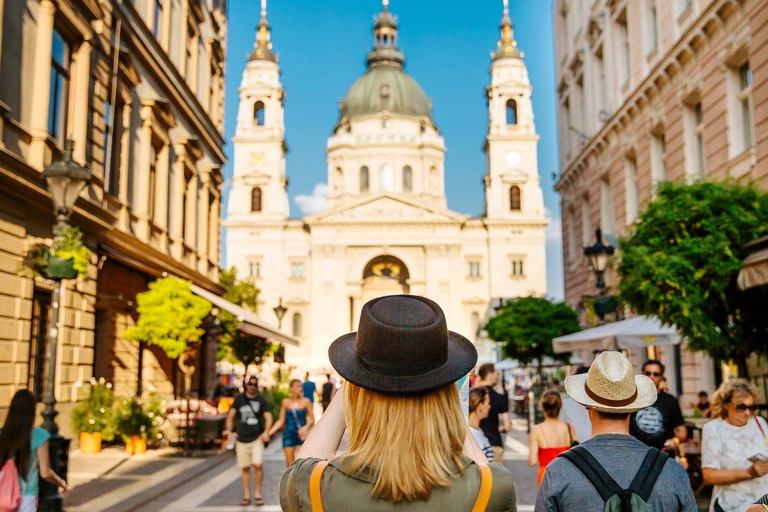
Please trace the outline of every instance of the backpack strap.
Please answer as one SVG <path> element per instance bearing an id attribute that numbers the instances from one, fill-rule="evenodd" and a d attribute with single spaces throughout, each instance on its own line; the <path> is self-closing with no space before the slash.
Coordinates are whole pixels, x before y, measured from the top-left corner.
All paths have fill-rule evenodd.
<path id="1" fill-rule="evenodd" d="M 480 490 L 476 501 L 472 509 L 472 512 L 485 512 L 490 498 L 492 487 L 492 473 L 490 467 L 486 464 L 477 464 L 480 471 L 481 479 Z"/>
<path id="2" fill-rule="evenodd" d="M 614 495 L 623 490 L 605 470 L 589 451 L 582 446 L 577 446 L 560 454 L 559 457 L 563 457 L 572 463 L 583 473 L 598 492 L 605 503 Z"/>
<path id="3" fill-rule="evenodd" d="M 310 492 L 311 512 L 324 512 L 320 491 L 320 486 L 322 475 L 328 465 L 328 461 L 321 461 L 316 464 L 312 471 L 310 479 Z"/>
<path id="4" fill-rule="evenodd" d="M 662 471 L 665 464 L 669 458 L 668 454 L 657 449 L 652 446 L 648 451 L 640 467 L 629 488 L 633 492 L 638 495 L 641 499 L 647 503 L 654 486 Z"/>

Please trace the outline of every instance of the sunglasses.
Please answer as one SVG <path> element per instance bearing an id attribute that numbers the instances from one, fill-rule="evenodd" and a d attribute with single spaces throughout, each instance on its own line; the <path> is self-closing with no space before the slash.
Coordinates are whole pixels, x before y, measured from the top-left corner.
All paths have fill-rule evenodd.
<path id="1" fill-rule="evenodd" d="M 655 372 L 645 371 L 644 373 L 645 375 L 651 377 L 649 376 L 661 377 L 662 375 L 663 374 L 659 372 Z"/>
<path id="2" fill-rule="evenodd" d="M 250 386 L 254 386 L 252 387 L 258 386 L 258 383 L 256 382 L 249 382 L 245 385 Z"/>
<path id="3" fill-rule="evenodd" d="M 735 405 L 735 409 L 739 412 L 744 412 L 748 410 L 753 413 L 758 411 L 759 407 L 759 406 L 755 404 L 751 405 L 747 405 L 743 403 L 742 403 Z"/>

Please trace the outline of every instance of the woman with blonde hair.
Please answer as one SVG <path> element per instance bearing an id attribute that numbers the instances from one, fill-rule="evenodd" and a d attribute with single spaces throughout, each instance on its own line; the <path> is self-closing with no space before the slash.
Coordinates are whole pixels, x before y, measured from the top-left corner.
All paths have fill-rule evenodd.
<path id="1" fill-rule="evenodd" d="M 537 487 L 540 485 L 548 464 L 563 452 L 569 449 L 576 440 L 576 433 L 571 425 L 559 419 L 559 414 L 562 407 L 562 400 L 559 392 L 555 390 L 548 390 L 542 394 L 539 404 L 544 414 L 545 420 L 531 429 L 529 449 L 529 465 L 534 466 L 539 465 L 537 480 Z"/>
<path id="2" fill-rule="evenodd" d="M 500 464 L 490 464 L 469 432 L 461 410 L 455 382 L 470 371 L 477 359 L 476 350 L 466 338 L 447 330 L 445 317 L 439 306 L 431 300 L 417 296 L 397 295 L 375 299 L 363 305 L 358 331 L 338 338 L 329 348 L 329 357 L 332 365 L 346 382 L 308 437 L 297 459 L 283 476 L 280 488 L 281 508 L 285 512 L 358 510 L 381 511 L 486 510 L 490 512 L 517 510 L 513 476 Z M 337 456 L 337 450 L 346 428 L 349 436 L 348 452 Z"/>
<path id="3" fill-rule="evenodd" d="M 702 433 L 702 473 L 705 484 L 714 485 L 709 512 L 742 512 L 764 494 L 768 486 L 768 423 L 758 415 L 756 402 L 757 390 L 754 385 L 742 379 L 732 379 L 722 384 L 712 397 L 710 408 L 714 420 L 704 425 Z"/>

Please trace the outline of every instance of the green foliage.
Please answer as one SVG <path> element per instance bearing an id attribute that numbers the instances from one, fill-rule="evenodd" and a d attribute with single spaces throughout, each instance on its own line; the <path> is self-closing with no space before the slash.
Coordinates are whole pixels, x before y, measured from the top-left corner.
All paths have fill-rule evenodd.
<path id="1" fill-rule="evenodd" d="M 126 443 L 131 436 L 139 435 L 146 441 L 152 441 L 158 437 L 164 417 L 164 402 L 155 394 L 146 399 L 134 396 L 125 396 L 118 401 L 115 414 L 117 431 Z"/>
<path id="2" fill-rule="evenodd" d="M 205 331 L 200 327 L 203 320 L 210 312 L 212 306 L 209 302 L 192 293 L 189 282 L 171 276 L 151 282 L 148 290 L 137 295 L 139 318 L 137 324 L 121 333 L 123 337 L 135 341 L 141 341 L 159 346 L 169 357 L 175 359 L 189 350 L 199 342 Z"/>
<path id="3" fill-rule="evenodd" d="M 90 252 L 83 244 L 81 231 L 78 227 L 66 226 L 60 236 L 54 239 L 52 248 L 45 244 L 33 244 L 23 258 L 19 273 L 29 278 L 40 277 L 46 277 L 46 271 L 48 267 L 48 258 L 53 257 L 59 257 L 65 259 L 71 259 L 79 277 L 84 278 L 88 277 L 89 258 Z"/>
<path id="4" fill-rule="evenodd" d="M 656 199 L 649 204 L 632 233 L 620 242 L 622 260 L 618 268 L 620 279 L 619 289 L 623 299 L 637 313 L 658 316 L 663 322 L 674 325 L 688 341 L 691 348 L 703 351 L 715 358 L 732 359 L 739 365 L 740 372 L 746 369 L 745 359 L 756 350 L 765 354 L 768 335 L 768 317 L 763 308 L 768 301 L 768 287 L 759 287 L 743 292 L 738 289 L 736 282 L 741 262 L 746 255 L 745 244 L 768 233 L 768 194 L 754 187 L 731 183 L 700 182 L 692 185 L 669 183 L 660 185 Z"/>
<path id="5" fill-rule="evenodd" d="M 280 412 L 282 400 L 288 397 L 288 384 L 281 384 L 270 388 L 260 389 L 260 393 L 266 398 L 270 405 L 274 421 L 276 421 Z"/>
<path id="6" fill-rule="evenodd" d="M 114 439 L 116 428 L 114 413 L 115 398 L 112 393 L 112 385 L 102 378 L 98 381 L 91 379 L 89 396 L 73 409 L 71 420 L 73 429 L 79 433 L 101 433 L 103 439 L 107 441 Z"/>
<path id="7" fill-rule="evenodd" d="M 229 312 L 222 310 L 219 316 L 221 333 L 219 339 L 219 359 L 234 362 L 242 362 L 246 367 L 250 364 L 258 364 L 269 354 L 275 351 L 277 346 L 270 343 L 264 338 L 248 334 L 240 331 L 240 323 L 236 316 Z M 252 311 L 257 310 L 259 289 L 251 282 L 237 280 L 237 270 L 233 267 L 229 270 L 222 270 L 220 282 L 226 291 L 224 297 L 230 302 Z"/>
<path id="8" fill-rule="evenodd" d="M 540 362 L 546 355 L 557 360 L 568 361 L 570 354 L 554 354 L 552 340 L 557 337 L 579 331 L 578 315 L 572 308 L 564 303 L 553 303 L 548 298 L 530 297 L 523 297 L 507 301 L 498 311 L 496 316 L 490 319 L 484 328 L 488 333 L 489 338 L 502 343 L 505 355 L 526 364 L 536 361 Z"/>

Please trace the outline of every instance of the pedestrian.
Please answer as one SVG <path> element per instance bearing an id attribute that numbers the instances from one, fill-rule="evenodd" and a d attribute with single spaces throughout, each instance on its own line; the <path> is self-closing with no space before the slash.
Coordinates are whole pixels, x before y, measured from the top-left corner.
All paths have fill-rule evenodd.
<path id="1" fill-rule="evenodd" d="M 302 384 L 303 396 L 309 400 L 311 404 L 314 404 L 316 391 L 316 387 L 315 383 L 310 380 L 310 373 L 306 371 L 304 381 Z"/>
<path id="2" fill-rule="evenodd" d="M 282 401 L 278 419 L 267 433 L 270 438 L 279 430 L 284 427 L 282 442 L 287 466 L 291 465 L 295 459 L 296 450 L 300 448 L 306 438 L 310 428 L 314 423 L 314 417 L 312 404 L 306 397 L 302 396 L 303 390 L 302 381 L 295 379 L 289 383 L 289 396 Z"/>
<path id="3" fill-rule="evenodd" d="M 568 376 L 565 382 L 566 391 L 575 400 L 587 407 L 592 425 L 592 438 L 565 452 L 549 464 L 539 489 L 535 507 L 535 512 L 614 510 L 624 510 L 615 494 L 632 486 L 634 493 L 648 505 L 651 512 L 697 512 L 697 505 L 685 470 L 665 453 L 646 445 L 630 435 L 630 414 L 653 404 L 657 398 L 655 382 L 643 375 L 634 375 L 634 370 L 628 359 L 619 352 L 607 351 L 598 355 L 587 374 Z M 617 507 L 609 508 L 599 504 L 609 502 Z M 602 474 L 602 479 L 590 477 L 586 475 Z M 585 468 L 587 459 L 592 470 Z"/>
<path id="4" fill-rule="evenodd" d="M 657 390 L 657 400 L 650 406 L 631 415 L 630 431 L 632 435 L 647 445 L 662 450 L 674 451 L 681 444 L 687 440 L 687 428 L 684 423 L 684 419 L 677 399 L 662 389 L 664 381 L 664 366 L 659 360 L 647 360 L 642 367 L 642 372 L 654 382 Z"/>
<path id="5" fill-rule="evenodd" d="M 228 413 L 225 423 L 225 434 L 231 434 L 233 427 L 233 422 L 237 418 L 237 440 L 235 444 L 237 463 L 241 470 L 241 478 L 244 496 L 239 505 L 246 506 L 251 502 L 250 486 L 251 478 L 251 468 L 253 468 L 253 477 L 255 489 L 254 496 L 254 503 L 258 506 L 263 505 L 263 498 L 261 492 L 263 477 L 263 459 L 265 446 L 269 441 L 268 433 L 272 426 L 273 419 L 269 402 L 259 392 L 257 376 L 250 376 L 246 381 L 246 391 L 236 397 Z"/>
<path id="6" fill-rule="evenodd" d="M 585 441 L 591 437 L 591 423 L 589 419 L 589 415 L 587 409 L 572 398 L 566 394 L 562 401 L 562 406 L 559 417 L 562 421 L 572 425 L 576 433 L 576 437 L 580 443 Z M 574 375 L 586 374 L 589 368 L 582 365 L 577 368 Z"/>
<path id="7" fill-rule="evenodd" d="M 693 415 L 700 418 L 707 418 L 711 417 L 710 408 L 710 403 L 708 397 L 707 391 L 700 391 L 698 394 L 698 403 L 691 403 L 690 406 L 694 408 Z"/>
<path id="8" fill-rule="evenodd" d="M 487 417 L 490 410 L 490 397 L 485 387 L 476 387 L 469 390 L 468 417 L 468 424 L 470 431 L 489 462 L 493 462 L 493 450 L 491 445 L 484 433 L 480 428 L 480 422 Z"/>
<path id="9" fill-rule="evenodd" d="M 539 403 L 540 407 L 544 414 L 545 420 L 531 429 L 529 449 L 529 465 L 534 466 L 539 465 L 537 480 L 537 486 L 540 486 L 543 477 L 548 464 L 561 453 L 569 449 L 577 439 L 575 431 L 571 425 L 558 418 L 563 403 L 559 392 L 553 389 L 543 393 Z"/>
<path id="10" fill-rule="evenodd" d="M 516 493 L 511 473 L 500 464 L 490 464 L 470 434 L 461 410 L 456 381 L 467 374 L 476 361 L 477 353 L 469 339 L 448 330 L 443 312 L 437 304 L 426 298 L 407 295 L 374 298 L 362 307 L 358 331 L 338 338 L 329 349 L 330 362 L 346 382 L 305 442 L 296 461 L 282 477 L 280 494 L 281 508 L 286 512 L 329 510 L 423 511 L 444 510 L 469 511 L 475 506 L 490 512 L 516 510 Z M 335 456 L 346 426 L 349 436 L 349 450 L 341 456 Z"/>
<path id="11" fill-rule="evenodd" d="M 721 385 L 713 395 L 710 407 L 714 419 L 703 426 L 702 433 L 702 475 L 705 484 L 714 485 L 710 508 L 710 512 L 740 512 L 753 503 L 768 490 L 768 425 L 764 419 L 758 415 L 756 402 L 757 390 L 755 386 L 743 379 L 731 379 Z"/>
<path id="12" fill-rule="evenodd" d="M 321 389 L 320 401 L 324 412 L 325 412 L 329 405 L 332 399 L 336 392 L 336 388 L 331 380 L 331 375 L 326 373 L 326 381 L 323 385 Z"/>
<path id="13" fill-rule="evenodd" d="M 768 493 L 756 501 L 754 504 L 747 508 L 745 512 L 768 512 Z"/>
<path id="14" fill-rule="evenodd" d="M 66 491 L 67 483 L 51 469 L 49 454 L 49 444 L 50 434 L 44 429 L 34 427 L 37 401 L 34 394 L 26 388 L 16 392 L 11 401 L 3 428 L 0 432 L 0 467 L 3 471 L 7 471 L 5 466 L 8 461 L 13 461 L 19 476 L 19 486 L 21 493 L 21 501 L 17 512 L 33 512 L 37 510 L 40 477 Z"/>
<path id="15" fill-rule="evenodd" d="M 511 425 L 508 415 L 509 406 L 507 398 L 503 394 L 499 393 L 494 389 L 497 384 L 499 379 L 499 375 L 493 363 L 488 363 L 481 365 L 478 369 L 478 379 L 477 386 L 482 386 L 487 388 L 490 397 L 491 407 L 488 417 L 480 423 L 481 428 L 491 444 L 493 448 L 494 456 L 494 462 L 503 462 L 504 450 L 501 433 L 509 432 Z M 501 420 L 501 428 L 498 422 Z"/>

